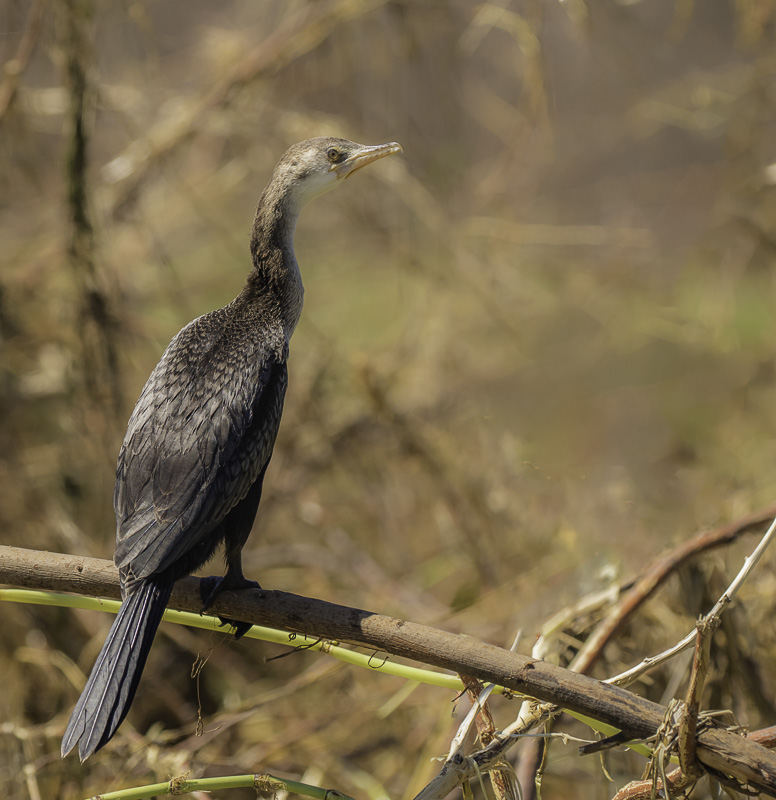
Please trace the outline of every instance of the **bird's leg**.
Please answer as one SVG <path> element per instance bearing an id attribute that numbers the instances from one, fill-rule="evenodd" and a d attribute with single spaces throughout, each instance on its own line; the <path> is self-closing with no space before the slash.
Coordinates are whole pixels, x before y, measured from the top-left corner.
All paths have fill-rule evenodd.
<path id="1" fill-rule="evenodd" d="M 247 589 L 262 589 L 258 582 L 247 579 L 243 574 L 241 558 L 242 549 L 250 533 L 260 500 L 264 475 L 266 469 L 266 465 L 245 498 L 228 514 L 223 523 L 225 532 L 224 539 L 226 551 L 227 570 L 222 578 L 215 577 L 203 578 L 200 584 L 200 594 L 203 602 L 202 613 L 210 608 L 220 592 Z M 235 637 L 239 638 L 247 632 L 252 624 L 218 617 L 223 625 L 232 625 L 235 629 Z"/>
<path id="2" fill-rule="evenodd" d="M 241 549 L 229 557 L 225 574 L 220 580 L 218 591 L 235 590 L 250 588 L 257 589 L 262 588 L 257 581 L 248 579 L 243 575 L 241 560 Z"/>
<path id="3" fill-rule="evenodd" d="M 262 589 L 258 582 L 246 579 L 242 573 L 240 556 L 238 554 L 236 561 L 231 560 L 226 573 L 223 577 L 211 576 L 202 578 L 200 584 L 200 594 L 203 604 L 200 614 L 206 612 L 213 604 L 221 592 L 246 589 Z M 235 638 L 240 638 L 252 627 L 251 623 L 233 620 L 219 615 L 220 624 L 235 627 Z"/>
<path id="4" fill-rule="evenodd" d="M 221 592 L 248 589 L 262 589 L 258 582 L 245 578 L 242 571 L 241 560 L 241 552 L 237 554 L 229 559 L 227 570 L 223 577 L 211 576 L 201 579 L 200 586 L 200 593 L 203 603 L 202 612 L 207 611 L 213 604 Z"/>

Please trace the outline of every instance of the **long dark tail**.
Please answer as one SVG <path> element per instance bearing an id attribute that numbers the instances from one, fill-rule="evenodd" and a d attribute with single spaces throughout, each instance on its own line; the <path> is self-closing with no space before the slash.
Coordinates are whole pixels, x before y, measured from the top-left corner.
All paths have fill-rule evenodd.
<path id="1" fill-rule="evenodd" d="M 79 755 L 82 762 L 109 741 L 125 717 L 133 700 L 146 660 L 174 584 L 168 580 L 152 580 L 144 580 L 137 589 L 124 600 L 71 717 L 63 738 L 61 749 L 62 758 L 78 743 Z"/>

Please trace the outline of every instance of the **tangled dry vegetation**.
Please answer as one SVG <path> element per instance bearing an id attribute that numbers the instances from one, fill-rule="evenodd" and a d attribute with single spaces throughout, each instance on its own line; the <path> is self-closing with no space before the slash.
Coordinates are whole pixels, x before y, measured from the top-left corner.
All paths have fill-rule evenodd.
<path id="1" fill-rule="evenodd" d="M 703 530 L 766 514 L 773 502 L 776 391 L 774 297 L 776 147 L 772 10 L 767 4 L 656 2 L 405 3 L 370 0 L 125 4 L 86 0 L 13 0 L 0 11 L 0 226 L 0 523 L 4 545 L 107 558 L 112 554 L 114 461 L 131 406 L 164 345 L 185 321 L 234 297 L 247 269 L 247 235 L 258 195 L 278 155 L 292 142 L 319 133 L 404 144 L 404 160 L 383 163 L 307 213 L 296 236 L 307 304 L 292 346 L 291 389 L 258 523 L 245 554 L 246 572 L 268 586 L 388 614 L 508 647 L 521 629 L 520 653 L 529 653 L 543 630 L 544 657 L 565 667 L 646 566 Z M 93 612 L 4 603 L 0 639 L 0 785 L 5 796 L 67 800 L 177 777 L 269 772 L 369 798 L 415 796 L 436 774 L 470 702 L 455 692 L 355 668 L 320 654 L 242 640 L 163 625 L 130 716 L 110 746 L 84 765 L 58 759 L 59 737 L 110 620 Z M 766 553 L 711 640 L 702 709 L 727 709 L 750 731 L 774 723 L 774 557 Z M 621 621 L 589 673 L 603 679 L 676 642 L 719 597 L 757 541 L 745 532 L 679 563 L 646 601 Z M 577 743 L 553 740 L 543 766 L 542 797 L 609 798 L 644 770 L 644 756 L 620 748 L 580 758 Z M 636 691 L 657 703 L 686 695 L 690 669 L 686 655 L 644 676 Z M 528 797 L 537 764 L 535 745 L 523 741 L 509 752 L 503 794 L 515 770 Z M 514 721 L 519 701 L 496 695 L 487 700 L 496 730 Z M 562 716 L 553 730 L 590 739 L 589 727 Z M 220 793 L 226 798 L 254 797 L 253 789 Z M 693 796 L 714 796 L 705 778 Z"/>

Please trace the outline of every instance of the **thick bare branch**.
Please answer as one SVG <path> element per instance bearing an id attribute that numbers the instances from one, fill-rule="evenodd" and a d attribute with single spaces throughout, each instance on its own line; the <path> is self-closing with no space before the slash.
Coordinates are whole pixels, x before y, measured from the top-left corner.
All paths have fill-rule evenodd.
<path id="1" fill-rule="evenodd" d="M 275 591 L 224 592 L 211 611 L 217 615 L 379 649 L 387 653 L 478 678 L 547 701 L 613 725 L 635 740 L 653 736 L 662 722 L 665 708 L 620 688 L 465 636 L 362 610 Z M 118 575 L 110 562 L 3 546 L 0 550 L 0 582 L 17 586 L 111 597 L 119 597 Z M 711 729 L 698 734 L 697 757 L 702 763 L 776 797 L 776 754 L 729 731 Z M 169 604 L 176 609 L 198 612 L 201 606 L 199 579 L 188 577 L 178 582 Z"/>

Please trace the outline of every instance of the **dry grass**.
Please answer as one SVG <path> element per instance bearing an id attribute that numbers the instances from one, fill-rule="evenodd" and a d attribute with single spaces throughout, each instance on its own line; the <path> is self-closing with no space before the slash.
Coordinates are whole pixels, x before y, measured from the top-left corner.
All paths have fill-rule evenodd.
<path id="1" fill-rule="evenodd" d="M 89 211 L 95 232 L 94 264 L 113 315 L 120 379 L 120 412 L 111 412 L 111 388 L 85 372 L 78 318 L 84 292 L 69 266 L 65 159 L 70 139 L 63 4 L 47 3 L 38 42 L 0 124 L 0 523 L 4 543 L 108 557 L 112 554 L 112 473 L 126 418 L 146 376 L 170 337 L 191 317 L 232 299 L 248 268 L 247 237 L 255 203 L 277 157 L 294 140 L 330 132 L 369 142 L 400 140 L 403 160 L 381 163 L 305 213 L 296 239 L 306 287 L 306 309 L 292 345 L 291 387 L 258 524 L 246 551 L 246 569 L 264 585 L 373 609 L 508 644 L 519 627 L 528 645 L 553 612 L 620 575 L 632 575 L 670 543 L 773 502 L 776 393 L 773 230 L 776 225 L 773 22 L 743 4 L 520 2 L 493 5 L 375 2 L 110 4 L 94 0 L 91 19 L 75 20 L 88 40 Z M 430 778 L 456 727 L 451 696 L 423 686 L 393 705 L 404 684 L 304 654 L 264 663 L 279 650 L 168 627 L 159 635 L 132 712 L 114 742 L 84 766 L 58 757 L 59 738 L 78 690 L 72 678 L 88 671 L 110 620 L 92 614 L 10 607 L 0 628 L 0 784 L 6 797 L 75 798 L 182 774 L 270 771 L 370 798 L 412 796 Z M 773 559 L 761 567 L 714 641 L 706 706 L 730 708 L 752 728 L 774 720 Z M 746 540 L 688 566 L 632 619 L 596 670 L 601 677 L 668 645 L 710 605 L 750 547 Z M 613 795 L 595 759 L 579 760 L 574 746 L 553 748 L 542 796 L 600 798 Z M 14 0 L 0 14 L 0 61 L 11 59 L 22 36 L 28 4 Z M 198 652 L 214 648 L 199 685 L 207 736 L 195 739 L 196 691 L 188 673 Z M 687 674 L 686 664 L 654 674 L 643 690 L 657 701 Z M 642 761 L 627 754 L 607 757 L 618 784 L 641 774 Z M 497 726 L 508 722 L 516 703 L 493 700 Z"/>

